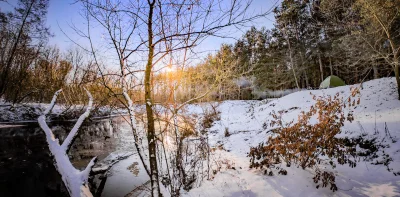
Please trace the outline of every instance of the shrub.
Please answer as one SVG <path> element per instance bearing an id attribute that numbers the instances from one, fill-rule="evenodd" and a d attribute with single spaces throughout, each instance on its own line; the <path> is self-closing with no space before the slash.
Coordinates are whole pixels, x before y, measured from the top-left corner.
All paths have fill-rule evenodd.
<path id="1" fill-rule="evenodd" d="M 225 134 L 224 132 L 225 137 L 229 137 L 230 135 L 229 128 L 227 127 L 225 127 Z"/>
<path id="2" fill-rule="evenodd" d="M 220 111 L 218 111 L 217 106 L 212 104 L 210 105 L 210 109 L 205 109 L 204 112 L 204 117 L 202 118 L 201 125 L 201 130 L 200 128 L 202 134 L 206 133 L 208 129 L 212 127 L 215 121 L 219 121 L 220 119 Z"/>
<path id="3" fill-rule="evenodd" d="M 342 165 L 347 164 L 351 167 L 356 167 L 356 145 L 348 143 L 345 138 L 338 138 L 337 135 L 341 133 L 341 128 L 346 120 L 350 122 L 354 120 L 351 109 L 348 113 L 343 112 L 345 107 L 353 107 L 360 103 L 360 99 L 355 98 L 359 93 L 359 88 L 351 89 L 351 96 L 345 100 L 338 93 L 334 96 L 312 96 L 316 102 L 308 112 L 301 112 L 296 123 L 293 120 L 285 124 L 282 120 L 283 111 L 271 113 L 273 119 L 270 123 L 270 127 L 279 126 L 269 132 L 273 134 L 269 137 L 266 145 L 262 144 L 256 147 L 252 147 L 248 156 L 251 157 L 250 162 L 250 168 L 275 168 L 281 171 L 279 174 L 287 175 L 286 170 L 275 165 L 285 162 L 287 167 L 294 165 L 303 169 L 310 168 L 315 170 L 314 182 L 317 184 L 317 188 L 321 186 L 326 188 L 329 184 L 331 190 L 336 191 L 335 177 L 332 172 L 322 170 L 317 166 L 322 163 L 321 156 L 327 157 L 331 166 L 334 167 L 338 164 Z M 317 123 L 312 124 L 310 119 L 317 116 Z M 272 171 L 269 171 L 268 175 L 273 175 Z"/>

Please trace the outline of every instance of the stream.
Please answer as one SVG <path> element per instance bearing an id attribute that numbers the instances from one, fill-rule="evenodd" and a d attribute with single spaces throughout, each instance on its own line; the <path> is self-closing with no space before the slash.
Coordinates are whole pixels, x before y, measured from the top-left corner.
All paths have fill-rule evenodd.
<path id="1" fill-rule="evenodd" d="M 49 197 L 52 196 L 68 196 L 67 190 L 62 182 L 61 177 L 55 169 L 47 144 L 44 133 L 36 122 L 25 124 L 0 127 L 0 196 L 14 197 L 37 196 Z M 134 140 L 129 124 L 125 121 L 123 117 L 113 117 L 115 118 L 87 121 L 82 125 L 76 138 L 69 152 L 70 160 L 76 168 L 82 170 L 89 162 L 96 155 L 99 161 L 105 158 L 112 153 L 124 152 L 125 153 L 133 153 L 133 155 L 113 166 L 108 177 L 103 183 L 103 188 L 102 192 L 94 195 L 105 197 L 113 197 L 124 196 L 132 192 L 132 190 L 146 182 L 148 178 L 144 170 L 141 170 L 142 166 L 138 157 L 135 153 Z M 61 143 L 66 137 L 69 131 L 76 122 L 73 121 L 47 123 Z"/>

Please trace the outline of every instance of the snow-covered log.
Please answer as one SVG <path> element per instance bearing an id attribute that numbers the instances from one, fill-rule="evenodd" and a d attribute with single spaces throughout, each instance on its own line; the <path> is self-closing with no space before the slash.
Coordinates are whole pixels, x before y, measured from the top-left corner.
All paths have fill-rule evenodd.
<path id="1" fill-rule="evenodd" d="M 79 128 L 83 122 L 88 116 L 92 108 L 93 98 L 89 91 L 85 89 L 89 98 L 89 103 L 87 107 L 85 112 L 80 116 L 75 125 L 61 146 L 58 139 L 56 139 L 53 133 L 49 127 L 46 122 L 46 117 L 51 111 L 55 104 L 57 97 L 62 90 L 58 90 L 54 95 L 50 105 L 38 119 L 39 124 L 45 133 L 49 148 L 51 153 L 54 157 L 54 164 L 56 168 L 60 174 L 65 185 L 71 197 L 91 197 L 93 196 L 89 189 L 88 180 L 89 174 L 92 168 L 95 163 L 96 157 L 92 159 L 85 169 L 81 171 L 75 168 L 70 161 L 67 153 L 72 143 L 78 132 Z"/>

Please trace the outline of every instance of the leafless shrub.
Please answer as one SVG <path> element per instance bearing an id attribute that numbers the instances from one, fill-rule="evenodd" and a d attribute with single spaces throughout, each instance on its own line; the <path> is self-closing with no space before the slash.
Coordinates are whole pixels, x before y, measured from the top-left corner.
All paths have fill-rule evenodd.
<path id="1" fill-rule="evenodd" d="M 225 127 L 225 134 L 224 132 L 225 137 L 229 137 L 231 134 L 229 132 L 229 128 L 227 127 Z"/>
<path id="2" fill-rule="evenodd" d="M 217 105 L 213 104 L 210 104 L 210 108 L 206 108 L 202 111 L 204 111 L 204 115 L 202 119 L 201 126 L 200 124 L 201 130 L 201 132 L 206 133 L 208 129 L 212 127 L 213 123 L 220 120 L 220 111 L 217 110 Z"/>

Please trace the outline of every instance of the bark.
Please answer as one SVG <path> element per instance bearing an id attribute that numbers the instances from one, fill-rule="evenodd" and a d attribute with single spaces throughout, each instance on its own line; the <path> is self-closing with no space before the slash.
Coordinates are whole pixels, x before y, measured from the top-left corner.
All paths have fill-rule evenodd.
<path id="1" fill-rule="evenodd" d="M 358 67 L 355 67 L 355 83 L 359 83 L 360 81 L 359 80 L 359 76 Z"/>
<path id="2" fill-rule="evenodd" d="M 305 81 L 306 85 L 306 89 L 307 88 L 311 87 L 309 85 L 309 81 L 307 73 L 307 71 L 304 71 Z"/>
<path id="3" fill-rule="evenodd" d="M 151 174 L 143 156 L 144 155 L 143 151 L 140 146 L 140 140 L 137 132 L 135 114 L 133 106 L 133 102 L 128 93 L 128 90 L 126 84 L 126 70 L 124 62 L 122 57 L 120 63 L 121 67 L 122 81 L 121 81 L 124 99 L 125 99 L 128 105 L 128 112 L 130 119 L 130 124 L 134 138 L 135 142 L 135 147 L 138 153 L 140 159 L 146 172 L 150 177 L 151 175 Z"/>
<path id="4" fill-rule="evenodd" d="M 336 72 L 336 76 L 339 76 L 339 68 L 336 64 L 336 70 L 335 68 Z"/>
<path id="5" fill-rule="evenodd" d="M 329 61 L 330 71 L 331 75 L 333 75 L 333 69 L 331 57 L 329 57 Z"/>
<path id="6" fill-rule="evenodd" d="M 321 79 L 322 82 L 324 80 L 323 71 L 323 66 L 321 57 L 320 53 L 318 53 L 318 57 L 320 69 Z"/>
<path id="7" fill-rule="evenodd" d="M 107 180 L 107 176 L 106 176 L 104 177 L 103 177 L 100 179 L 101 181 L 95 194 L 95 197 L 101 197 L 101 195 L 103 191 Z"/>
<path id="8" fill-rule="evenodd" d="M 291 47 L 290 42 L 290 41 L 291 40 L 287 39 L 289 50 L 289 56 L 292 68 L 292 70 L 294 77 L 297 88 L 300 89 L 299 82 L 298 84 L 297 76 L 296 74 L 294 61 Z"/>
<path id="9" fill-rule="evenodd" d="M 399 62 L 398 58 L 396 58 L 394 59 L 395 63 L 395 67 L 394 67 L 396 82 L 397 82 L 398 98 L 400 101 L 400 77 Z"/>
<path id="10" fill-rule="evenodd" d="M 307 71 L 305 68 L 303 72 L 304 72 L 304 73 L 306 88 L 310 87 L 309 86 L 309 81 L 307 73 Z M 301 66 L 304 67 L 303 64 L 304 66 L 304 61 L 302 53 L 300 53 L 301 62 Z"/>
<path id="11" fill-rule="evenodd" d="M 290 58 L 292 63 L 292 70 L 294 77 L 297 88 L 300 89 L 299 83 L 298 82 L 296 73 L 295 68 L 293 61 L 293 58 Z"/>
<path id="12" fill-rule="evenodd" d="M 398 98 L 400 101 L 400 84 L 399 63 L 400 47 L 397 48 L 394 43 L 389 33 L 387 33 L 388 39 L 390 43 L 393 55 L 394 69 L 396 81 L 397 82 Z"/>
<path id="13" fill-rule="evenodd" d="M 375 61 L 372 66 L 373 67 L 374 75 L 374 79 L 378 79 L 379 77 L 378 69 Z"/>
<path id="14" fill-rule="evenodd" d="M 183 184 L 184 188 L 186 185 L 186 178 L 187 176 L 183 167 L 182 161 L 183 161 L 182 151 L 183 147 L 183 137 L 177 137 L 179 138 L 177 142 L 178 143 L 176 156 L 175 159 L 177 174 L 177 175 L 181 182 L 181 185 L 179 186 L 180 187 L 175 189 L 180 189 Z M 179 196 L 179 191 L 180 190 L 176 191 L 174 196 Z"/>
<path id="15" fill-rule="evenodd" d="M 150 171 L 151 176 L 150 177 L 151 181 L 152 195 L 153 197 L 160 196 L 159 179 L 157 161 L 156 154 L 157 156 L 156 148 L 155 129 L 155 125 L 153 112 L 152 105 L 153 105 L 151 87 L 151 78 L 153 62 L 154 53 L 153 34 L 152 26 L 153 15 L 155 0 L 151 2 L 149 0 L 149 6 L 148 25 L 147 23 L 148 31 L 148 41 L 149 39 L 148 45 L 149 49 L 148 58 L 145 71 L 145 78 L 144 82 L 145 88 L 145 100 L 147 120 L 147 124 L 148 128 L 147 129 L 148 147 L 149 151 Z"/>

